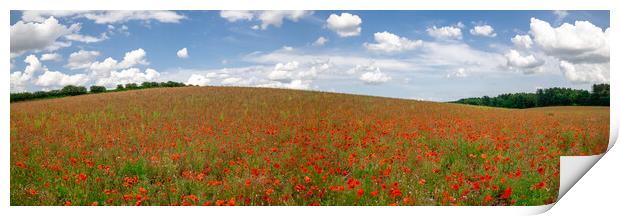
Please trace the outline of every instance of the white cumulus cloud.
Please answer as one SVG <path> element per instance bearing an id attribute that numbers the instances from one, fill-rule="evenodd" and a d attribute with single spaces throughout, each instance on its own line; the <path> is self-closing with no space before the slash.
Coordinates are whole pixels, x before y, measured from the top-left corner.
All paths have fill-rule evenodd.
<path id="1" fill-rule="evenodd" d="M 359 78 L 362 81 L 366 84 L 375 85 L 379 84 L 384 83 L 392 79 L 390 76 L 382 72 L 381 72 L 379 68 L 375 68 L 375 70 L 373 71 L 368 71 L 362 74 Z"/>
<path id="2" fill-rule="evenodd" d="M 396 52 L 400 52 L 414 49 L 422 45 L 422 40 L 417 40 L 413 41 L 408 39 L 404 37 L 399 37 L 399 36 L 386 31 L 374 33 L 374 39 L 376 43 L 364 43 L 364 45 L 368 50 L 378 52 L 384 52 L 389 53 Z"/>
<path id="3" fill-rule="evenodd" d="M 22 16 L 22 20 L 39 22 L 50 16 L 73 18 L 86 18 L 98 24 L 107 24 L 122 23 L 134 20 L 147 21 L 156 21 L 164 23 L 177 23 L 186 18 L 186 17 L 173 11 L 167 11 L 145 10 L 138 11 L 124 10 L 98 11 L 55 11 L 33 10 L 31 11 L 23 11 Z"/>
<path id="4" fill-rule="evenodd" d="M 568 80 L 575 83 L 584 83 L 609 82 L 610 41 L 610 32 L 609 28 L 604 30 L 587 21 L 577 21 L 573 24 L 568 23 L 564 23 L 558 27 L 552 27 L 548 22 L 534 18 L 530 18 L 530 33 L 532 36 L 534 44 L 547 55 L 556 58 L 560 61 L 560 69 Z"/>
<path id="5" fill-rule="evenodd" d="M 126 53 L 123 59 L 124 60 L 120 62 L 118 66 L 121 68 L 128 68 L 137 65 L 148 65 L 149 63 L 146 59 L 146 52 L 141 48 L 140 48 Z"/>
<path id="6" fill-rule="evenodd" d="M 71 85 L 83 85 L 90 80 L 87 75 L 83 74 L 77 74 L 71 75 L 65 74 L 61 72 L 55 71 L 46 71 L 40 76 L 39 76 L 35 82 L 36 85 L 45 87 L 54 86 L 58 87 L 62 86 Z"/>
<path id="7" fill-rule="evenodd" d="M 492 26 L 488 25 L 478 25 L 471 29 L 470 30 L 470 34 L 478 36 L 493 37 L 494 37 L 497 35 L 494 30 Z"/>
<path id="8" fill-rule="evenodd" d="M 122 61 L 118 61 L 111 57 L 106 58 L 102 61 L 94 61 L 101 54 L 97 51 L 89 51 L 81 50 L 70 55 L 68 62 L 67 67 L 74 70 L 77 69 L 83 69 L 87 72 L 88 78 L 93 80 L 98 85 L 103 85 L 107 87 L 112 87 L 118 84 L 134 83 L 138 83 L 157 80 L 160 76 L 159 72 L 153 69 L 148 68 L 143 72 L 135 66 L 148 65 L 149 63 L 146 58 L 146 51 L 140 48 L 125 53 Z"/>
<path id="9" fill-rule="evenodd" d="M 68 17 L 83 13 L 87 13 L 89 11 L 85 11 L 55 10 L 25 10 L 27 11 L 22 11 L 22 17 L 21 17 L 24 22 L 42 22 L 52 16 L 57 18 L 64 17 Z"/>
<path id="10" fill-rule="evenodd" d="M 600 28 L 587 21 L 577 21 L 573 24 L 565 23 L 556 28 L 552 27 L 549 23 L 535 18 L 531 18 L 530 25 L 530 31 L 533 37 L 534 42 L 547 54 L 565 60 L 576 62 L 605 62 L 609 61 L 609 29 L 604 31 Z"/>
<path id="11" fill-rule="evenodd" d="M 609 63 L 599 64 L 581 63 L 583 64 L 574 64 L 567 61 L 560 61 L 560 69 L 567 79 L 572 82 L 577 83 L 609 83 L 610 80 L 609 73 L 610 68 Z"/>
<path id="12" fill-rule="evenodd" d="M 118 61 L 110 57 L 107 58 L 103 61 L 92 62 L 88 67 L 90 75 L 98 79 L 97 83 L 101 85 L 114 86 L 117 84 L 124 84 L 133 82 L 138 83 L 146 81 L 152 81 L 159 77 L 159 73 L 152 69 L 148 69 L 143 73 L 137 68 L 134 66 L 144 65 L 148 65 L 149 63 L 146 58 L 146 52 L 141 48 L 125 53 L 122 61 Z M 135 75 L 135 79 L 130 78 Z"/>
<path id="13" fill-rule="evenodd" d="M 117 69 L 118 65 L 118 62 L 114 59 L 110 57 L 109 57 L 104 60 L 104 61 L 100 62 L 98 61 L 91 64 L 90 63 L 89 70 L 91 71 L 91 75 L 95 77 L 108 77 L 112 71 Z"/>
<path id="14" fill-rule="evenodd" d="M 431 27 L 426 29 L 427 33 L 432 37 L 439 39 L 461 39 L 462 37 L 462 33 L 460 28 L 459 27 L 447 26 L 439 27 L 433 26 Z"/>
<path id="15" fill-rule="evenodd" d="M 291 62 L 285 63 L 280 63 L 276 64 L 274 70 L 270 72 L 267 76 L 270 80 L 288 82 L 291 80 L 299 66 L 299 63 L 295 61 Z"/>
<path id="16" fill-rule="evenodd" d="M 361 34 L 361 29 L 362 19 L 358 15 L 354 15 L 349 13 L 341 13 L 341 15 L 331 14 L 326 21 L 327 23 L 327 28 L 337 33 L 339 37 L 348 37 L 357 36 Z"/>
<path id="17" fill-rule="evenodd" d="M 115 86 L 118 84 L 136 83 L 140 83 L 148 81 L 154 81 L 160 77 L 160 73 L 153 69 L 149 68 L 143 72 L 137 68 L 129 68 L 119 71 L 111 71 L 110 76 L 108 77 L 101 78 L 97 81 L 97 85 L 101 85 L 110 87 Z"/>
<path id="18" fill-rule="evenodd" d="M 192 74 L 187 81 L 187 84 L 192 85 L 204 86 L 208 85 L 211 81 L 211 80 L 202 75 L 196 74 Z"/>
<path id="19" fill-rule="evenodd" d="M 468 77 L 470 75 L 468 74 L 467 73 L 465 68 L 458 68 L 457 71 L 454 72 L 447 75 L 447 78 L 451 78 L 455 77 L 460 78 Z"/>
<path id="20" fill-rule="evenodd" d="M 241 78 L 237 77 L 229 77 L 224 79 L 220 82 L 222 85 L 233 86 L 243 86 L 248 84 L 246 81 Z"/>
<path id="21" fill-rule="evenodd" d="M 64 42 L 56 40 L 62 37 L 73 33 L 79 31 L 79 25 L 75 24 L 68 27 L 59 23 L 54 17 L 51 17 L 40 22 L 29 22 L 19 21 L 10 27 L 10 51 L 12 55 L 21 55 L 23 52 L 28 51 L 49 50 L 51 51 L 62 47 L 66 47 L 70 45 L 68 42 Z"/>
<path id="22" fill-rule="evenodd" d="M 332 66 L 332 64 L 328 61 L 318 60 L 316 60 L 310 63 L 309 62 L 309 66 L 307 65 L 305 69 L 301 70 L 298 74 L 298 79 L 305 80 L 312 80 L 317 78 L 319 74 L 323 73 L 329 70 Z"/>
<path id="23" fill-rule="evenodd" d="M 272 82 L 261 84 L 256 85 L 257 87 L 278 88 L 297 89 L 302 90 L 306 90 L 311 88 L 311 81 L 307 80 L 304 80 L 296 79 L 287 83 L 277 82 Z"/>
<path id="24" fill-rule="evenodd" d="M 533 44 L 533 42 L 530 36 L 528 35 L 515 35 L 512 39 L 511 37 L 511 42 L 516 46 L 526 48 L 531 48 Z"/>
<path id="25" fill-rule="evenodd" d="M 98 37 L 93 36 L 85 35 L 74 33 L 75 34 L 70 34 L 65 36 L 66 39 L 71 41 L 75 41 L 85 43 L 95 43 L 103 41 L 108 39 L 108 37 L 106 33 L 103 33 Z"/>
<path id="26" fill-rule="evenodd" d="M 567 11 L 563 10 L 554 10 L 553 13 L 556 17 L 556 22 L 561 22 L 564 18 L 568 16 L 570 14 Z"/>
<path id="27" fill-rule="evenodd" d="M 533 71 L 531 70 L 544 64 L 545 62 L 542 60 L 537 59 L 537 58 L 532 55 L 522 56 L 518 51 L 514 50 L 510 50 L 509 52 L 505 54 L 507 61 L 507 66 L 512 67 L 519 69 L 524 69 L 525 74 L 526 73 L 532 73 Z"/>
<path id="28" fill-rule="evenodd" d="M 284 18 L 291 21 L 296 22 L 303 17 L 304 17 L 313 13 L 312 11 L 292 10 L 278 10 L 276 11 L 260 11 L 258 14 L 258 18 L 261 22 L 261 29 L 267 29 L 271 25 L 278 27 L 282 25 Z"/>
<path id="29" fill-rule="evenodd" d="M 257 20 L 261 22 L 260 26 L 255 25 L 251 28 L 256 30 L 260 28 L 260 29 L 264 30 L 271 26 L 280 27 L 283 23 L 284 20 L 289 20 L 293 22 L 297 22 L 302 18 L 312 14 L 312 11 L 296 10 L 267 10 L 263 11 L 221 11 L 219 16 L 225 19 L 229 22 L 235 22 L 244 20 L 246 21 Z"/>
<path id="30" fill-rule="evenodd" d="M 178 56 L 176 57 L 183 58 L 188 58 L 189 56 L 187 48 L 183 48 L 179 50 L 178 50 L 176 54 Z"/>
<path id="31" fill-rule="evenodd" d="M 42 54 L 40 60 L 43 61 L 60 61 L 62 60 L 62 56 L 60 54 L 56 53 L 44 53 L 46 54 Z"/>
<path id="32" fill-rule="evenodd" d="M 251 20 L 254 18 L 254 14 L 250 11 L 244 10 L 222 10 L 224 11 L 220 11 L 220 16 L 230 22 L 234 22 L 242 20 Z"/>
<path id="33" fill-rule="evenodd" d="M 95 61 L 96 57 L 100 55 L 101 54 L 97 51 L 91 51 L 81 50 L 77 52 L 75 52 L 70 54 L 68 61 L 68 62 L 65 66 L 70 69 L 74 70 L 78 69 L 82 69 L 89 68 L 94 61 Z"/>
<path id="34" fill-rule="evenodd" d="M 41 63 L 38 58 L 34 55 L 29 55 L 23 60 L 27 65 L 23 72 L 22 71 L 18 71 L 11 73 L 10 77 L 10 81 L 11 91 L 23 91 L 24 86 L 26 82 L 32 79 L 36 72 L 47 70 Z"/>
<path id="35" fill-rule="evenodd" d="M 325 72 L 330 69 L 331 65 L 330 61 L 317 60 L 301 63 L 297 61 L 293 61 L 285 63 L 277 63 L 272 71 L 267 74 L 267 78 L 270 80 L 279 82 L 288 83 L 292 82 L 294 80 L 301 80 L 309 83 L 313 80 L 317 78 L 320 74 Z"/>
<path id="36" fill-rule="evenodd" d="M 329 40 L 326 38 L 322 36 L 318 38 L 317 39 L 315 42 L 314 41 L 312 45 L 315 46 L 322 46 L 326 44 Z"/>

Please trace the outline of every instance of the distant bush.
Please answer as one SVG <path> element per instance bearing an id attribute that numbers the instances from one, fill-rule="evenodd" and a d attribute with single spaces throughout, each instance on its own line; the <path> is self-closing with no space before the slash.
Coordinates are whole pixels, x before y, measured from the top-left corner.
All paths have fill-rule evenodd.
<path id="1" fill-rule="evenodd" d="M 43 91 L 37 91 L 33 93 L 29 92 L 25 92 L 13 93 L 10 94 L 10 102 L 22 101 L 29 100 L 46 98 L 50 98 L 70 96 L 88 94 L 89 92 L 86 87 L 80 86 L 68 85 L 59 90 Z M 180 82 L 167 81 L 169 82 L 144 82 L 139 85 L 135 83 L 121 84 L 117 84 L 115 91 L 119 91 L 141 89 L 151 88 L 166 87 L 183 87 L 188 85 Z M 107 87 L 94 85 L 90 87 L 90 93 L 99 93 L 108 92 Z"/>
<path id="2" fill-rule="evenodd" d="M 22 101 L 34 99 L 33 94 L 29 92 L 23 92 L 19 93 L 12 93 L 10 96 L 10 100 L 11 102 L 18 101 Z"/>
<path id="3" fill-rule="evenodd" d="M 107 89 L 103 86 L 91 86 L 90 88 L 90 92 L 93 93 L 102 93 L 107 91 Z"/>
<path id="4" fill-rule="evenodd" d="M 153 88 L 160 87 L 160 83 L 156 82 L 143 82 L 140 87 L 143 88 Z"/>
<path id="5" fill-rule="evenodd" d="M 571 106 L 575 105 L 584 106 L 609 106 L 610 102 L 610 84 L 594 84 L 591 92 L 584 90 L 565 88 L 557 88 L 538 89 L 536 93 L 516 93 L 502 94 L 495 97 L 490 97 L 486 96 L 482 97 L 461 99 L 454 102 L 457 103 L 497 107 L 514 108 L 525 108 L 551 106 Z"/>
<path id="6" fill-rule="evenodd" d="M 22 101 L 29 100 L 47 98 L 51 98 L 69 96 L 79 95 L 83 94 L 87 94 L 87 89 L 82 86 L 77 86 L 69 85 L 64 87 L 60 90 L 42 91 L 37 91 L 33 93 L 28 92 L 12 93 L 10 95 L 10 102 Z"/>
<path id="7" fill-rule="evenodd" d="M 131 90 L 138 89 L 139 89 L 138 85 L 135 83 L 127 83 L 129 84 L 125 84 L 125 89 Z"/>
<path id="8" fill-rule="evenodd" d="M 61 90 L 52 90 L 47 92 L 47 97 L 59 97 L 66 96 L 62 94 Z"/>
<path id="9" fill-rule="evenodd" d="M 592 105 L 605 106 L 609 106 L 610 104 L 610 85 L 608 84 L 596 84 L 594 85 L 593 86 L 593 91 L 590 98 L 590 102 Z"/>
<path id="10" fill-rule="evenodd" d="M 159 85 L 162 87 L 182 87 L 187 86 L 183 83 L 170 81 L 166 82 L 163 82 Z"/>
<path id="11" fill-rule="evenodd" d="M 37 91 L 33 93 L 33 98 L 45 98 L 50 96 L 52 95 L 48 92 L 44 91 Z"/>
<path id="12" fill-rule="evenodd" d="M 62 94 L 66 96 L 73 96 L 77 95 L 86 94 L 87 93 L 87 89 L 85 87 L 81 86 L 80 86 L 69 85 L 64 87 L 60 90 L 61 94 Z"/>

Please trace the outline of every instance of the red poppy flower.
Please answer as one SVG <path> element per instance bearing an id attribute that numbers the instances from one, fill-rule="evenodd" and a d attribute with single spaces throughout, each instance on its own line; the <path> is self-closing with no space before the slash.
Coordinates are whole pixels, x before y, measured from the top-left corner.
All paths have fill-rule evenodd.
<path id="1" fill-rule="evenodd" d="M 512 190 L 511 186 L 510 188 L 509 186 L 503 193 L 500 198 L 503 199 L 507 199 L 511 196 Z"/>

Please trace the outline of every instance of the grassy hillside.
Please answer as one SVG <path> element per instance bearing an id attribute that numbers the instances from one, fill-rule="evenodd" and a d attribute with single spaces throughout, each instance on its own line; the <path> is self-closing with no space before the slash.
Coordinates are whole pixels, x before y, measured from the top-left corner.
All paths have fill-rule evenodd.
<path id="1" fill-rule="evenodd" d="M 317 92 L 259 88 L 212 87 L 182 87 L 150 89 L 15 103 L 11 103 L 11 205 L 393 205 L 539 205 L 552 202 L 557 198 L 559 183 L 559 155 L 598 155 L 606 150 L 609 130 L 609 107 L 553 107 L 518 110 Z"/>

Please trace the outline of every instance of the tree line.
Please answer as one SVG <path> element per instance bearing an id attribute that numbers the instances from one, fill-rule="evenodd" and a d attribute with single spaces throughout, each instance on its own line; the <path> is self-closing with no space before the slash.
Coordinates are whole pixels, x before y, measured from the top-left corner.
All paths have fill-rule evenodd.
<path id="1" fill-rule="evenodd" d="M 539 89 L 534 93 L 515 93 L 501 94 L 495 97 L 491 97 L 487 96 L 461 99 L 453 102 L 456 103 L 496 107 L 515 108 L 526 108 L 550 106 L 610 106 L 610 84 L 594 84 L 591 91 L 576 89 L 555 87 L 553 88 Z"/>
<path id="2" fill-rule="evenodd" d="M 132 90 L 141 89 L 151 88 L 168 87 L 183 87 L 187 85 L 180 82 L 167 81 L 169 82 L 144 82 L 139 85 L 135 83 L 121 84 L 117 85 L 116 89 L 109 90 L 104 86 L 100 86 L 94 85 L 87 89 L 86 87 L 82 86 L 69 85 L 65 86 L 61 89 L 46 91 L 27 92 L 13 93 L 10 94 L 10 102 L 22 101 L 38 99 L 51 98 L 57 98 L 61 97 L 81 95 L 86 94 L 92 94 L 108 92 L 112 92 Z"/>

